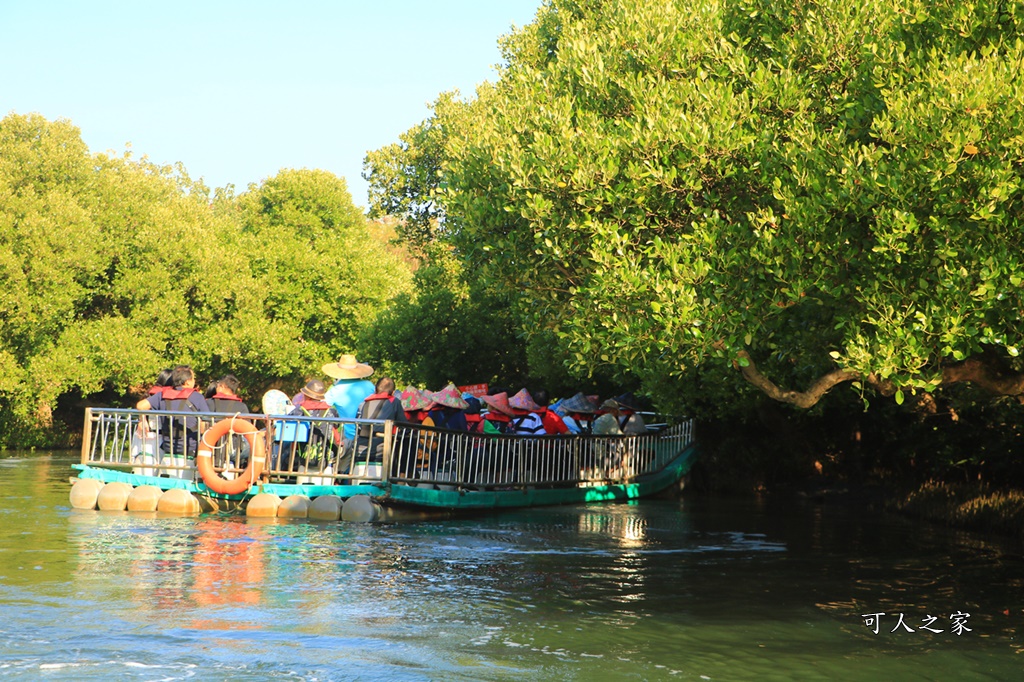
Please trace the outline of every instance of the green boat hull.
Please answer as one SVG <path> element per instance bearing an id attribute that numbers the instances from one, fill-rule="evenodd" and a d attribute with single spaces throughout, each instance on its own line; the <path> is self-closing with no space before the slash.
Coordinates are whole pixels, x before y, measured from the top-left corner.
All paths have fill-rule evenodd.
<path id="1" fill-rule="evenodd" d="M 235 495 L 217 494 L 201 482 L 184 479 L 138 475 L 124 470 L 84 464 L 73 465 L 80 479 L 95 479 L 104 483 L 123 482 L 133 486 L 151 485 L 162 490 L 180 489 L 212 499 L 242 502 L 258 493 L 271 493 L 283 498 L 293 495 L 301 495 L 311 498 L 327 495 L 337 496 L 343 500 L 359 495 L 367 496 L 388 507 L 444 511 L 464 511 L 633 500 L 651 496 L 675 486 L 689 472 L 696 455 L 696 447 L 691 444 L 659 471 L 640 476 L 628 482 L 581 486 L 576 485 L 535 487 L 527 485 L 512 489 L 476 490 L 465 488 L 445 489 L 429 486 L 384 482 L 355 485 L 324 485 L 268 483 L 253 486 L 247 493 Z"/>

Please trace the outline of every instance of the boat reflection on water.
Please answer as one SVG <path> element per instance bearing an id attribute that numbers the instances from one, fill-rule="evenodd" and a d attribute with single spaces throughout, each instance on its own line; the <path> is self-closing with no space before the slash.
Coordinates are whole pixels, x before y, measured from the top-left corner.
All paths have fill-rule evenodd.
<path id="1" fill-rule="evenodd" d="M 622 513 L 621 509 L 614 507 L 605 508 L 587 508 L 580 514 L 577 526 L 580 535 L 594 535 L 611 539 L 624 549 L 637 548 L 644 545 L 647 534 L 647 518 L 634 513 Z"/>
<path id="2" fill-rule="evenodd" d="M 258 604 L 261 600 L 261 589 L 265 576 L 264 548 L 258 537 L 264 530 L 259 527 L 217 519 L 200 522 L 197 526 L 199 537 L 195 555 L 195 578 L 193 584 L 193 601 L 200 606 L 219 604 Z"/>
<path id="3" fill-rule="evenodd" d="M 190 519 L 162 517 L 156 513 L 94 512 L 71 511 L 71 542 L 78 547 L 78 564 L 73 578 L 82 590 L 95 593 L 98 587 L 105 589 L 102 600 L 131 603 L 139 614 L 147 617 L 159 614 L 165 617 L 176 612 L 187 618 L 224 611 L 233 606 L 257 606 L 263 601 L 268 574 L 265 543 L 268 537 L 265 527 L 234 517 Z M 240 622 L 193 620 L 182 625 L 202 629 L 209 627 L 236 629 L 256 626 Z"/>

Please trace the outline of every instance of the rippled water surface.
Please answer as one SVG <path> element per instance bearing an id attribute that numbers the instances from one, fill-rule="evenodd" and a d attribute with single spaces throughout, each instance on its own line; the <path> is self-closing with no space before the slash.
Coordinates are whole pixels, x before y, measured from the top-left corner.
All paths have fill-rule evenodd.
<path id="1" fill-rule="evenodd" d="M 0 677 L 28 679 L 435 680 L 810 680 L 1021 679 L 1024 657 L 1020 628 L 1024 614 L 1024 562 L 1014 546 L 827 505 L 701 499 L 547 508 L 455 520 L 388 525 L 259 521 L 224 514 L 182 519 L 140 514 L 74 511 L 68 501 L 71 455 L 7 455 L 0 455 Z M 969 612 L 962 634 L 954 634 L 949 616 Z M 876 635 L 862 614 L 883 613 Z"/>

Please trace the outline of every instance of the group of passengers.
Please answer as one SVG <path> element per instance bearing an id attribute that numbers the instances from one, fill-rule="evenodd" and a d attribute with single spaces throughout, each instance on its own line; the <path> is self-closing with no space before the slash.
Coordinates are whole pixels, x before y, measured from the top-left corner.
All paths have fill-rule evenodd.
<path id="1" fill-rule="evenodd" d="M 588 396 L 580 392 L 551 406 L 547 390 L 537 389 L 532 394 L 524 387 L 510 397 L 507 388 L 493 388 L 485 395 L 476 396 L 462 392 L 452 383 L 434 392 L 413 387 L 397 392 L 394 380 L 386 376 L 374 383 L 368 380 L 375 370 L 369 365 L 358 362 L 354 355 L 343 355 L 340 361 L 324 365 L 322 371 L 334 381 L 329 387 L 320 379 L 311 379 L 292 397 L 289 415 L 326 418 L 386 420 L 473 433 L 531 436 L 575 434 L 614 435 L 634 435 L 648 432 L 630 393 L 598 403 L 597 396 Z M 238 396 L 239 380 L 230 373 L 210 383 L 204 394 L 197 391 L 195 374 L 190 366 L 181 365 L 161 372 L 148 396 L 135 405 L 140 410 L 250 414 L 249 406 Z M 193 457 L 197 449 L 199 431 L 197 417 L 185 417 L 161 419 L 161 451 L 185 452 Z M 354 442 L 364 452 L 372 438 L 371 425 L 346 424 L 339 429 L 328 423 L 315 425 L 309 444 L 345 449 Z M 379 439 L 374 449 L 383 447 Z"/>
<path id="2" fill-rule="evenodd" d="M 647 429 L 631 395 L 627 394 L 600 403 L 580 392 L 551 406 L 547 390 L 537 389 L 532 394 L 524 387 L 510 398 L 506 388 L 493 388 L 479 397 L 466 393 L 460 393 L 453 383 L 436 392 L 410 387 L 399 394 L 409 422 L 477 433 L 522 435 L 527 436 L 577 434 L 613 435 L 646 433 Z"/>

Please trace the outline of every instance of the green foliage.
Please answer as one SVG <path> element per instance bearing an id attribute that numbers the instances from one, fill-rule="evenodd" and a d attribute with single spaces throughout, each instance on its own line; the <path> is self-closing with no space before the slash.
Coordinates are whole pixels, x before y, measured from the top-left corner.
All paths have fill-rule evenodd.
<path id="1" fill-rule="evenodd" d="M 182 168 L 160 167 L 130 158 L 91 155 L 71 123 L 11 114 L 0 122 L 0 336 L 6 341 L 0 352 L 0 442 L 30 444 L 49 427 L 59 397 L 133 392 L 150 382 L 160 368 L 179 363 L 194 364 L 202 380 L 233 370 L 253 393 L 284 380 L 299 382 L 323 363 L 354 348 L 357 330 L 412 283 L 409 267 L 380 240 L 373 238 L 341 179 L 320 171 L 285 171 L 238 197 L 222 191 L 212 203 L 206 186 L 191 180 Z"/>
<path id="2" fill-rule="evenodd" d="M 376 359 L 401 383 L 421 384 L 432 389 L 439 389 L 451 381 L 458 385 L 498 381 L 522 384 L 526 379 L 526 354 L 523 341 L 517 337 L 517 320 L 511 313 L 507 297 L 475 288 L 465 282 L 458 262 L 449 254 L 436 250 L 427 265 L 417 270 L 414 276 L 414 293 L 401 295 L 387 308 L 381 311 L 373 325 L 366 327 L 358 345 L 362 357 Z"/>
<path id="3" fill-rule="evenodd" d="M 445 120 L 445 161 L 433 195 L 443 203 L 445 231 L 485 287 L 517 295 L 524 330 L 553 330 L 567 359 L 578 372 L 608 363 L 649 383 L 718 365 L 735 390 L 742 381 L 734 363 L 743 349 L 778 383 L 799 387 L 836 368 L 893 381 L 905 397 L 940 384 L 943 365 L 993 349 L 1014 359 L 1021 348 L 1024 266 L 1021 255 L 1024 140 L 1022 2 L 817 2 L 737 1 L 553 0 L 541 8 L 535 21 L 504 40 L 505 65 L 499 81 Z"/>
<path id="4" fill-rule="evenodd" d="M 364 177 L 369 183 L 370 217 L 391 216 L 400 219 L 398 237 L 419 253 L 428 252 L 437 238 L 439 223 L 444 214 L 440 201 L 443 190 L 442 164 L 447 157 L 448 133 L 464 106 L 457 98 L 457 92 L 443 93 L 434 104 L 434 115 L 401 135 L 400 141 L 368 153 L 364 161 Z"/>

